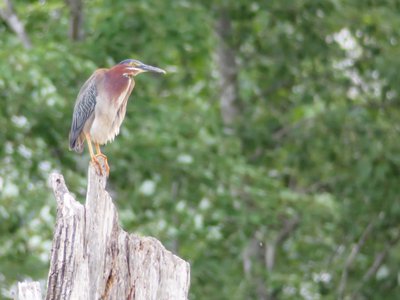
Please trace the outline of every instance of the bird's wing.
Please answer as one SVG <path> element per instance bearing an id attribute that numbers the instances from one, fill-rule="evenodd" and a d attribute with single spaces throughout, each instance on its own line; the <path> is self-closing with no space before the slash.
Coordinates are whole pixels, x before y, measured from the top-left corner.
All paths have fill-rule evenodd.
<path id="1" fill-rule="evenodd" d="M 73 115 L 72 123 L 69 138 L 69 143 L 70 149 L 79 152 L 83 151 L 83 141 L 79 138 L 86 123 L 94 112 L 96 104 L 97 91 L 94 78 L 95 74 L 93 74 L 86 82 L 82 87 L 78 95 L 75 105 Z"/>

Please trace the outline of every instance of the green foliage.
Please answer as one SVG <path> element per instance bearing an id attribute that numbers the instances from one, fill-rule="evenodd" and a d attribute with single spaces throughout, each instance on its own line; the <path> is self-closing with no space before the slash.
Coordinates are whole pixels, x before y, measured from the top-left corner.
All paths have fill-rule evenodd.
<path id="1" fill-rule="evenodd" d="M 399 6 L 397 1 L 235 1 L 197 2 L 179 1 L 85 1 L 85 40 L 75 43 L 68 40 L 69 12 L 62 0 L 45 1 L 15 1 L 15 10 L 26 26 L 34 48 L 25 51 L 5 23 L 0 23 L 0 132 L 0 285 L 4 297 L 12 284 L 28 276 L 35 279 L 46 279 L 55 215 L 55 202 L 46 184 L 47 177 L 54 170 L 62 171 L 70 188 L 81 201 L 85 197 L 88 154 L 69 153 L 67 140 L 73 106 L 79 88 L 95 68 L 108 67 L 125 58 L 134 58 L 168 70 L 167 76 L 140 75 L 137 81 L 120 134 L 114 143 L 103 147 L 112 169 L 108 187 L 118 207 L 125 230 L 156 236 L 170 249 L 192 264 L 190 299 L 262 299 L 263 292 L 276 299 L 338 299 L 341 280 L 349 255 L 370 222 L 374 227 L 349 267 L 343 295 L 349 299 L 397 299 L 400 289 L 398 284 L 400 219 L 399 185 L 400 145 L 398 140 L 400 111 L 398 106 L 399 84 Z M 243 108 L 240 119 L 232 132 L 225 130 L 220 117 L 217 68 L 214 56 L 218 41 L 213 29 L 222 9 L 228 12 L 235 34 L 227 41 L 236 53 L 238 65 L 238 89 Z M 268 267 L 266 255 L 291 221 L 297 224 L 275 248 L 274 265 Z M 371 276 L 365 277 L 380 253 L 386 253 L 384 261 Z"/>

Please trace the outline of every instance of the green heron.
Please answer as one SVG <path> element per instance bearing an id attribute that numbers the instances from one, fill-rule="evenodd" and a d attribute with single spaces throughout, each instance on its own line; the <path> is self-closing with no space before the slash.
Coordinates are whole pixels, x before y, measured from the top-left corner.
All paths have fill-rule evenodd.
<path id="1" fill-rule="evenodd" d="M 97 158 L 104 157 L 107 176 L 109 173 L 109 168 L 106 156 L 101 153 L 100 146 L 112 141 L 119 132 L 121 124 L 125 116 L 128 99 L 135 85 L 134 77 L 143 72 L 167 73 L 163 70 L 152 66 L 146 65 L 137 60 L 131 59 L 127 59 L 109 69 L 99 69 L 94 72 L 81 88 L 76 100 L 69 137 L 69 143 L 70 149 L 80 153 L 83 151 L 85 138 L 87 142 L 91 160 L 98 168 L 100 175 L 102 175 L 101 166 Z M 93 142 L 98 153 L 94 154 L 92 143 Z"/>

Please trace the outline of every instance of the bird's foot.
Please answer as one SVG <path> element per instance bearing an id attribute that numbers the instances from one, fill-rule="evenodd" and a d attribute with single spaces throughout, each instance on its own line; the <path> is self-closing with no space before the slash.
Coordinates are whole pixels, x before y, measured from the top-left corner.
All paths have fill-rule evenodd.
<path id="1" fill-rule="evenodd" d="M 107 158 L 105 155 L 101 154 L 102 155 L 97 155 L 92 158 L 91 161 L 95 166 L 96 172 L 98 175 L 103 176 L 103 171 L 105 171 L 105 174 L 108 178 L 109 174 L 109 171 L 110 169 L 108 165 Z M 104 164 L 103 164 L 98 160 L 98 156 L 101 156 L 104 160 Z M 104 169 L 103 167 L 104 165 Z"/>
<path id="2" fill-rule="evenodd" d="M 102 167 L 99 162 L 97 158 L 100 157 L 104 160 L 104 165 L 106 173 L 107 178 L 109 175 L 110 168 L 108 164 L 108 161 L 107 156 L 101 153 L 95 155 L 95 158 L 100 167 L 100 175 L 102 175 Z"/>
<path id="3" fill-rule="evenodd" d="M 102 168 L 101 164 L 100 163 L 96 158 L 92 158 L 91 161 L 94 165 L 96 170 L 96 174 L 101 176 L 103 175 Z"/>

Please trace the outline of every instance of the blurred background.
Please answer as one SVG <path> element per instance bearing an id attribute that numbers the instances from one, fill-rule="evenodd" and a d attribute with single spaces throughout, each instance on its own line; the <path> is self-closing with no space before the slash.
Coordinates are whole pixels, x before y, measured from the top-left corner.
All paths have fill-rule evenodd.
<path id="1" fill-rule="evenodd" d="M 169 249 L 191 263 L 190 299 L 398 299 L 400 292 L 400 141 L 399 137 L 400 2 L 395 0 L 336 0 L 216 1 L 96 0 L 0 0 L 0 298 L 6 298 L 12 285 L 25 278 L 46 280 L 57 204 L 46 182 L 52 171 L 62 172 L 69 188 L 80 201 L 84 201 L 89 157 L 87 150 L 81 155 L 68 151 L 68 135 L 74 103 L 80 87 L 96 68 L 109 67 L 126 58 L 134 58 L 169 71 L 166 76 L 138 75 L 121 133 L 114 142 L 103 148 L 111 167 L 108 188 L 118 208 L 123 228 L 128 231 L 156 237 Z"/>

